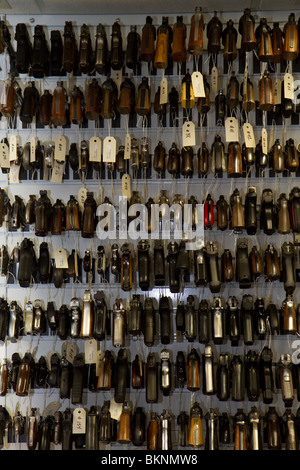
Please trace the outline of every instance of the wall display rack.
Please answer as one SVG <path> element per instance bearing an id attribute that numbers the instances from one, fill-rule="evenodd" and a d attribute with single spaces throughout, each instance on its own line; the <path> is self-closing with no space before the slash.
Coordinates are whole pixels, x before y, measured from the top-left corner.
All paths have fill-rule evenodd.
<path id="1" fill-rule="evenodd" d="M 203 14 L 197 10 L 189 15 L 116 16 L 8 16 L 1 21 L 2 45 L 0 79 L 0 147 L 0 275 L 0 445 L 5 449 L 188 449 L 298 449 L 299 428 L 300 373 L 298 355 L 300 328 L 300 302 L 298 287 L 300 279 L 299 202 L 299 106 L 297 102 L 297 82 L 300 71 L 298 31 L 299 12 L 260 13 L 259 17 L 251 11 Z M 203 205 L 203 233 L 196 250 L 186 250 L 186 239 L 142 240 L 111 238 L 98 239 L 99 207 L 108 202 L 118 211 L 125 197 L 129 207 L 133 204 Z M 153 55 L 149 63 L 141 58 L 145 28 L 148 39 L 155 30 Z M 77 66 L 72 65 L 69 44 L 77 44 Z M 105 46 L 105 36 L 108 44 L 107 61 L 103 61 L 96 46 Z M 93 108 L 90 96 L 95 100 L 99 93 L 98 107 Z"/>

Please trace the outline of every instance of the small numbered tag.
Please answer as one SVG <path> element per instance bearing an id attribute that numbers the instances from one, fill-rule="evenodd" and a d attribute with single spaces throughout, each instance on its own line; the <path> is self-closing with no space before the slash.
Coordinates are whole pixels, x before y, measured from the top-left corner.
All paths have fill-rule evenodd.
<path id="1" fill-rule="evenodd" d="M 119 421 L 122 413 L 122 409 L 123 407 L 122 403 L 116 403 L 113 397 L 112 400 L 110 402 L 110 410 L 111 418 L 116 420 Z"/>
<path id="2" fill-rule="evenodd" d="M 10 168 L 9 149 L 7 145 L 8 144 L 2 143 L 0 145 L 0 167 L 6 169 Z"/>
<path id="3" fill-rule="evenodd" d="M 216 66 L 213 66 L 211 72 L 211 76 L 212 92 L 215 93 L 218 91 L 218 70 Z"/>
<path id="4" fill-rule="evenodd" d="M 193 72 L 191 77 L 194 94 L 195 97 L 199 97 L 201 98 L 206 96 L 205 93 L 204 83 L 203 76 L 201 72 Z"/>
<path id="5" fill-rule="evenodd" d="M 11 135 L 9 139 L 9 157 L 10 161 L 15 161 L 17 158 L 17 136 L 15 135 Z"/>
<path id="6" fill-rule="evenodd" d="M 127 133 L 125 137 L 125 144 L 124 155 L 124 159 L 126 160 L 130 159 L 131 151 L 131 137 L 129 133 Z"/>
<path id="7" fill-rule="evenodd" d="M 89 339 L 85 341 L 85 363 L 88 364 L 96 364 L 97 360 L 97 343 L 96 339 Z"/>
<path id="8" fill-rule="evenodd" d="M 255 139 L 252 125 L 248 123 L 246 123 L 243 125 L 243 129 L 245 144 L 246 148 L 254 148 L 255 146 Z"/>
<path id="9" fill-rule="evenodd" d="M 86 432 L 86 412 L 84 408 L 75 408 L 73 412 L 73 418 L 72 433 L 75 434 L 85 434 Z"/>
<path id="10" fill-rule="evenodd" d="M 17 164 L 13 163 L 10 168 L 9 177 L 9 181 L 12 185 L 13 184 L 19 183 L 20 180 L 19 179 L 20 165 L 15 165 Z"/>
<path id="11" fill-rule="evenodd" d="M 131 179 L 129 174 L 124 174 L 122 177 L 122 196 L 124 197 L 131 198 Z"/>
<path id="12" fill-rule="evenodd" d="M 274 103 L 276 105 L 281 104 L 281 80 L 279 79 L 275 79 L 273 85 Z"/>
<path id="13" fill-rule="evenodd" d="M 87 195 L 87 189 L 83 187 L 79 189 L 78 194 L 78 201 L 81 211 L 82 211 L 84 207 L 84 203 L 86 199 Z"/>
<path id="14" fill-rule="evenodd" d="M 160 104 L 167 104 L 168 100 L 168 82 L 166 78 L 165 77 L 161 79 L 160 86 Z"/>
<path id="15" fill-rule="evenodd" d="M 57 268 L 66 269 L 68 268 L 68 258 L 66 250 L 63 248 L 58 248 L 54 250 L 55 264 L 55 265 Z"/>
<path id="16" fill-rule="evenodd" d="M 122 70 L 114 70 L 113 73 L 113 80 L 116 84 L 118 88 L 119 92 L 120 91 L 120 87 L 122 82 Z"/>
<path id="17" fill-rule="evenodd" d="M 52 173 L 51 178 L 51 182 L 57 183 L 61 183 L 63 179 L 63 177 L 65 166 L 65 162 L 62 161 L 62 162 L 54 160 L 53 165 Z"/>
<path id="18" fill-rule="evenodd" d="M 97 378 L 99 376 L 101 363 L 104 357 L 104 352 L 103 350 L 99 350 L 97 351 L 96 364 L 96 374 Z"/>
<path id="19" fill-rule="evenodd" d="M 103 146 L 103 162 L 111 163 L 115 163 L 116 159 L 116 140 L 114 137 L 108 136 L 104 139 Z"/>
<path id="20" fill-rule="evenodd" d="M 195 126 L 193 122 L 191 121 L 187 121 L 183 124 L 182 129 L 182 140 L 183 146 L 195 146 L 196 144 L 195 131 Z"/>
<path id="21" fill-rule="evenodd" d="M 238 123 L 237 119 L 233 117 L 230 117 L 225 120 L 225 128 L 226 142 L 235 142 L 239 141 L 238 124 Z"/>
<path id="22" fill-rule="evenodd" d="M 264 154 L 267 154 L 268 152 L 268 138 L 267 131 L 264 127 L 262 130 L 262 150 Z"/>
<path id="23" fill-rule="evenodd" d="M 36 151 L 37 139 L 36 137 L 32 137 L 30 143 L 30 161 L 31 163 L 36 161 Z"/>
<path id="24" fill-rule="evenodd" d="M 67 147 L 67 141 L 66 137 L 62 135 L 58 135 L 55 140 L 55 151 L 54 156 L 55 160 L 61 162 L 65 161 L 66 157 Z"/>
<path id="25" fill-rule="evenodd" d="M 293 99 L 294 92 L 294 88 L 293 83 L 294 82 L 292 74 L 288 73 L 287 72 L 284 76 L 284 97 L 287 99 Z"/>
<path id="26" fill-rule="evenodd" d="M 89 140 L 89 160 L 92 162 L 101 162 L 102 143 L 100 138 L 95 136 Z"/>
<path id="27" fill-rule="evenodd" d="M 98 191 L 98 200 L 99 204 L 102 204 L 103 203 L 104 195 L 104 190 L 102 185 L 100 185 Z"/>

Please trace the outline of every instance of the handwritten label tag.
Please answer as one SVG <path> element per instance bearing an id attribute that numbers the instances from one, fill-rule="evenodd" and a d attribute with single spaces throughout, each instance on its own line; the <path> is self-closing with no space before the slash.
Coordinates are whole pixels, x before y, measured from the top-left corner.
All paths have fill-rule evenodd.
<path id="1" fill-rule="evenodd" d="M 104 139 L 103 146 L 103 162 L 111 163 L 115 163 L 116 159 L 116 140 L 114 137 L 108 136 Z"/>
<path id="2" fill-rule="evenodd" d="M 36 137 L 32 137 L 30 143 L 30 162 L 35 162 L 36 160 L 36 153 L 37 139 Z"/>
<path id="3" fill-rule="evenodd" d="M 182 142 L 183 146 L 195 146 L 196 144 L 195 131 L 195 126 L 193 122 L 191 121 L 187 121 L 183 124 L 182 129 Z"/>
<path id="4" fill-rule="evenodd" d="M 86 432 L 86 412 L 84 408 L 75 408 L 73 412 L 73 418 L 72 433 L 75 434 L 85 434 Z"/>
<path id="5" fill-rule="evenodd" d="M 216 66 L 213 66 L 211 72 L 211 76 L 212 92 L 215 93 L 218 91 L 218 70 Z"/>
<path id="6" fill-rule="evenodd" d="M 287 99 L 293 99 L 294 92 L 293 81 L 294 81 L 293 78 L 292 74 L 288 73 L 287 72 L 284 76 L 284 97 Z"/>
<path id="7" fill-rule="evenodd" d="M 13 163 L 10 168 L 9 177 L 9 181 L 12 185 L 13 184 L 19 183 L 20 180 L 19 179 L 20 165 L 15 165 L 17 164 Z"/>
<path id="8" fill-rule="evenodd" d="M 87 196 L 87 189 L 83 187 L 79 189 L 78 194 L 78 201 L 80 208 L 81 212 L 83 210 L 85 201 Z"/>
<path id="9" fill-rule="evenodd" d="M 246 123 L 243 125 L 243 129 L 245 144 L 246 148 L 254 148 L 256 144 L 255 143 L 255 139 L 252 125 L 250 123 Z"/>
<path id="10" fill-rule="evenodd" d="M 267 131 L 264 127 L 262 130 L 262 150 L 264 154 L 267 154 L 268 152 L 268 138 Z"/>
<path id="11" fill-rule="evenodd" d="M 129 133 L 127 133 L 125 137 L 125 144 L 124 155 L 124 159 L 126 160 L 130 159 L 131 151 L 131 137 Z"/>
<path id="12" fill-rule="evenodd" d="M 66 157 L 67 146 L 67 142 L 66 137 L 62 135 L 58 135 L 55 139 L 55 148 L 54 157 L 56 161 L 61 162 L 65 161 Z"/>
<path id="13" fill-rule="evenodd" d="M 63 248 L 58 248 L 54 250 L 55 265 L 57 268 L 66 269 L 68 268 L 68 258 L 66 250 Z"/>
<path id="14" fill-rule="evenodd" d="M 51 182 L 58 183 L 62 183 L 65 166 L 65 162 L 62 161 L 62 162 L 54 160 L 53 165 L 52 173 L 51 178 Z"/>
<path id="15" fill-rule="evenodd" d="M 193 72 L 191 77 L 194 94 L 195 97 L 199 97 L 201 98 L 206 96 L 205 93 L 204 82 L 202 73 L 197 71 L 198 72 Z"/>
<path id="16" fill-rule="evenodd" d="M 88 364 L 96 364 L 97 360 L 97 343 L 96 339 L 90 339 L 85 341 L 85 363 Z"/>
<path id="17" fill-rule="evenodd" d="M 131 196 L 131 179 L 129 174 L 124 174 L 122 177 L 122 196 L 125 197 L 130 198 Z"/>
<path id="18" fill-rule="evenodd" d="M 9 157 L 10 161 L 15 161 L 17 158 L 17 136 L 15 135 L 11 135 L 9 139 Z"/>
<path id="19" fill-rule="evenodd" d="M 99 376 L 101 363 L 104 357 L 104 352 L 103 350 L 99 350 L 97 351 L 96 364 L 96 374 L 97 378 Z"/>
<path id="20" fill-rule="evenodd" d="M 122 413 L 122 409 L 123 407 L 122 403 L 116 403 L 113 397 L 110 402 L 110 410 L 111 418 L 116 420 L 119 421 Z"/>
<path id="21" fill-rule="evenodd" d="M 274 104 L 276 105 L 281 104 L 281 80 L 279 79 L 275 79 L 273 83 L 273 88 L 274 100 Z"/>
<path id="22" fill-rule="evenodd" d="M 239 141 L 238 123 L 237 119 L 233 117 L 230 117 L 225 120 L 225 130 L 226 142 L 235 142 Z"/>
<path id="23" fill-rule="evenodd" d="M 118 88 L 118 91 L 120 91 L 120 87 L 122 82 L 122 69 L 118 70 L 114 70 L 113 73 L 113 79 L 116 84 Z"/>
<path id="24" fill-rule="evenodd" d="M 79 350 L 78 345 L 74 342 L 68 341 L 66 347 L 66 357 L 67 361 L 73 364 L 74 359 Z"/>
<path id="25" fill-rule="evenodd" d="M 168 83 L 167 78 L 163 77 L 160 83 L 160 104 L 167 104 L 168 100 Z"/>
<path id="26" fill-rule="evenodd" d="M 9 149 L 7 144 L 5 143 L 1 143 L 0 146 L 0 167 L 6 169 L 10 168 Z"/>
<path id="27" fill-rule="evenodd" d="M 93 136 L 89 141 L 89 160 L 92 162 L 101 162 L 101 158 L 102 144 L 101 140 L 99 137 Z"/>

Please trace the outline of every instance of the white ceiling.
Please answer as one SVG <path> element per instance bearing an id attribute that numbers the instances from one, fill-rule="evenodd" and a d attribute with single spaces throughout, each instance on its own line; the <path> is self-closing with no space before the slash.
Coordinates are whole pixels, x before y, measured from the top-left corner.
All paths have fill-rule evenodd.
<path id="1" fill-rule="evenodd" d="M 220 12 L 233 11 L 242 11 L 249 6 L 254 11 L 273 11 L 277 10 L 294 11 L 300 9 L 300 0 L 229 0 L 204 0 L 197 2 L 193 0 L 104 0 L 4 0 L 0 0 L 0 14 L 4 15 L 19 14 L 39 15 L 40 14 L 82 14 L 99 14 L 111 14 L 115 15 L 122 14 L 133 14 L 178 13 L 192 13 L 197 5 L 202 7 L 203 12 L 211 12 L 215 10 Z"/>

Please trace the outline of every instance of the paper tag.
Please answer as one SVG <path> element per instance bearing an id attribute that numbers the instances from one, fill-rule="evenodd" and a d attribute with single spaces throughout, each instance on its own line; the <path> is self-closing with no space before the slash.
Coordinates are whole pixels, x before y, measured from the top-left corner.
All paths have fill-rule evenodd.
<path id="1" fill-rule="evenodd" d="M 17 158 L 17 139 L 16 135 L 11 135 L 9 139 L 9 157 L 10 161 L 15 161 Z"/>
<path id="2" fill-rule="evenodd" d="M 122 413 L 123 405 L 122 403 L 116 403 L 113 397 L 110 402 L 110 410 L 111 418 L 116 420 L 119 421 Z"/>
<path id="3" fill-rule="evenodd" d="M 78 346 L 75 342 L 71 342 L 71 341 L 67 343 L 66 348 L 66 358 L 69 363 L 73 364 L 74 359 L 76 355 L 77 355 L 79 350 Z"/>
<path id="4" fill-rule="evenodd" d="M 62 183 L 65 165 L 65 162 L 62 162 L 54 160 L 51 178 L 51 182 L 58 183 Z"/>
<path id="5" fill-rule="evenodd" d="M 114 70 L 113 73 L 113 79 L 116 84 L 118 88 L 118 91 L 120 91 L 120 87 L 122 82 L 122 69 L 118 70 Z"/>
<path id="6" fill-rule="evenodd" d="M 1 143 L 0 146 L 0 167 L 3 168 L 10 168 L 9 149 L 7 144 L 5 143 Z"/>
<path id="7" fill-rule="evenodd" d="M 238 123 L 237 119 L 233 117 L 230 117 L 225 120 L 225 128 L 226 142 L 238 142 L 239 140 Z"/>
<path id="8" fill-rule="evenodd" d="M 167 104 L 168 102 L 168 83 L 167 78 L 163 77 L 160 83 L 160 104 Z"/>
<path id="9" fill-rule="evenodd" d="M 68 258 L 66 250 L 63 248 L 58 248 L 54 250 L 55 264 L 55 265 L 57 268 L 66 269 L 68 268 Z"/>
<path id="10" fill-rule="evenodd" d="M 75 408 L 73 412 L 73 418 L 72 433 L 75 434 L 85 434 L 86 432 L 86 412 L 84 408 Z"/>
<path id="11" fill-rule="evenodd" d="M 116 159 L 116 140 L 114 137 L 108 136 L 104 139 L 103 146 L 103 162 L 111 163 L 115 163 Z"/>
<path id="12" fill-rule="evenodd" d="M 185 146 L 195 146 L 196 144 L 195 131 L 195 126 L 193 122 L 191 121 L 187 121 L 183 124 L 182 129 L 182 145 Z"/>
<path id="13" fill-rule="evenodd" d="M 67 146 L 67 142 L 66 137 L 62 135 L 58 135 L 55 140 L 55 146 L 54 157 L 56 161 L 61 162 L 65 161 L 66 157 Z"/>
<path id="14" fill-rule="evenodd" d="M 129 174 L 124 174 L 122 177 L 122 195 L 123 197 L 127 197 L 129 199 L 131 196 L 131 179 Z"/>
<path id="15" fill-rule="evenodd" d="M 49 402 L 51 403 L 47 404 L 46 408 L 44 408 L 42 415 L 46 417 L 47 416 L 52 416 L 54 415 L 56 411 L 58 411 L 61 406 L 61 403 L 57 401 L 53 401 L 55 402 Z"/>
<path id="16" fill-rule="evenodd" d="M 126 160 L 130 159 L 131 151 L 131 137 L 129 133 L 127 133 L 125 137 L 125 144 L 124 155 L 124 159 Z"/>
<path id="17" fill-rule="evenodd" d="M 84 203 L 86 199 L 87 195 L 87 189 L 83 187 L 79 189 L 78 194 L 78 200 L 79 206 L 81 210 L 82 211 L 84 207 Z"/>
<path id="18" fill-rule="evenodd" d="M 218 70 L 216 66 L 213 66 L 211 72 L 211 76 L 212 92 L 215 93 L 218 91 Z"/>
<path id="19" fill-rule="evenodd" d="M 284 98 L 287 99 L 293 99 L 294 92 L 293 83 L 293 78 L 292 74 L 288 73 L 287 72 L 284 76 Z"/>
<path id="20" fill-rule="evenodd" d="M 243 125 L 243 129 L 245 144 L 246 148 L 253 148 L 256 146 L 255 141 L 255 139 L 252 125 L 250 123 L 246 123 Z"/>
<path id="21" fill-rule="evenodd" d="M 104 357 L 104 352 L 103 350 L 99 350 L 97 351 L 96 364 L 96 374 L 97 378 L 99 376 L 101 363 Z"/>
<path id="22" fill-rule="evenodd" d="M 36 161 L 36 153 L 37 139 L 36 137 L 32 137 L 30 143 L 30 161 L 31 163 Z"/>
<path id="23" fill-rule="evenodd" d="M 197 71 L 198 72 L 193 72 L 191 77 L 194 94 L 195 97 L 199 97 L 201 98 L 206 96 L 205 92 L 203 76 L 202 73 Z"/>
<path id="24" fill-rule="evenodd" d="M 93 136 L 89 141 L 89 160 L 92 162 L 101 162 L 101 158 L 102 144 L 101 140 L 99 137 Z"/>
<path id="25" fill-rule="evenodd" d="M 20 180 L 19 179 L 20 165 L 17 165 L 13 163 L 10 168 L 9 177 L 9 181 L 12 185 L 13 184 L 19 183 Z"/>
<path id="26" fill-rule="evenodd" d="M 100 185 L 98 191 L 98 203 L 101 204 L 103 203 L 104 195 L 104 190 L 102 185 Z"/>
<path id="27" fill-rule="evenodd" d="M 97 343 L 96 339 L 91 338 L 91 339 L 85 341 L 85 363 L 88 364 L 93 364 L 97 362 Z"/>
<path id="28" fill-rule="evenodd" d="M 274 103 L 276 105 L 281 104 L 281 81 L 280 79 L 276 79 L 273 81 L 273 85 Z"/>
<path id="29" fill-rule="evenodd" d="M 264 127 L 262 130 L 262 150 L 264 154 L 267 154 L 268 152 L 268 138 L 267 131 Z"/>

